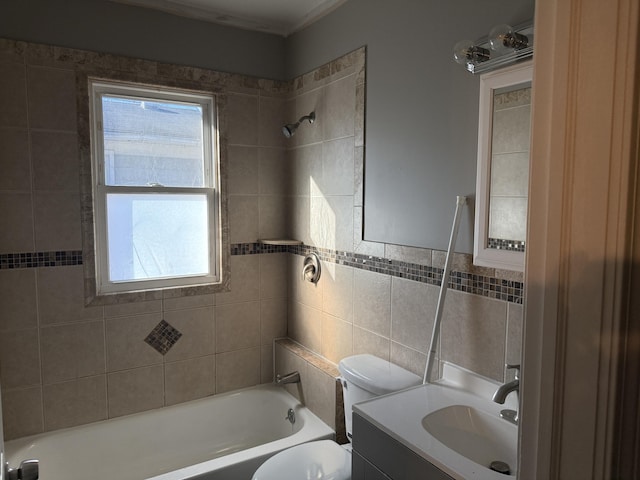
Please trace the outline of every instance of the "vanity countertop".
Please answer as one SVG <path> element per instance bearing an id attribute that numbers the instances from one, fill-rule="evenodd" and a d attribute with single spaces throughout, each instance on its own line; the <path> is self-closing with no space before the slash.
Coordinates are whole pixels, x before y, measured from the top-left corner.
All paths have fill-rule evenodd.
<path id="1" fill-rule="evenodd" d="M 415 387 L 354 405 L 354 412 L 362 417 L 405 446 L 455 479 L 500 480 L 515 478 L 517 467 L 517 442 L 518 428 L 500 417 L 500 410 L 507 408 L 516 409 L 516 395 L 509 395 L 504 405 L 491 402 L 492 395 L 499 385 L 452 366 L 445 366 L 444 379 L 434 383 Z M 431 413 L 440 411 L 452 406 L 462 406 L 458 409 L 451 409 L 454 418 L 464 416 L 466 407 L 470 407 L 489 420 L 496 438 L 489 438 L 464 427 L 468 422 L 472 423 L 478 419 L 460 417 L 462 427 L 445 429 L 447 435 L 452 432 L 465 444 L 464 448 L 471 448 L 473 452 L 486 466 L 470 459 L 445 445 L 427 430 L 425 417 Z M 493 459 L 505 462 L 513 469 L 510 476 L 486 468 Z M 496 449 L 502 451 L 501 458 L 492 458 Z"/>

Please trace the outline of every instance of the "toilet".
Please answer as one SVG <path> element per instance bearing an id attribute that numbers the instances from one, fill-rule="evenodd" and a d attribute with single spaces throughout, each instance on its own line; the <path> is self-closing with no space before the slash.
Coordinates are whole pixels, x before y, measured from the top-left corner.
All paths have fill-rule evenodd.
<path id="1" fill-rule="evenodd" d="M 351 480 L 351 444 L 340 445 L 330 440 L 321 440 L 295 446 L 276 454 L 263 463 L 253 475 L 252 480 L 299 480 L 304 479 L 325 480 Z M 351 443 L 352 431 L 352 405 L 379 396 L 421 384 L 422 378 L 394 364 L 369 354 L 362 354 L 344 358 L 339 364 L 338 368 L 342 376 L 341 381 L 343 388 L 345 423 L 348 439 Z"/>

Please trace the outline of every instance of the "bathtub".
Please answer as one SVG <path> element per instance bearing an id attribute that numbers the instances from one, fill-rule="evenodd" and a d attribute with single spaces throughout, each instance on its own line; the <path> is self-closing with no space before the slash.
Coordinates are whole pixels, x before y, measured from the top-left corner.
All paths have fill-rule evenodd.
<path id="1" fill-rule="evenodd" d="M 40 460 L 40 479 L 45 480 L 175 480 L 190 479 L 205 480 L 250 479 L 253 473 L 263 461 L 280 451 L 294 445 L 319 439 L 334 438 L 334 431 L 283 389 L 272 385 L 262 385 L 168 407 L 91 424 L 13 440 L 5 443 L 5 452 L 10 465 L 15 468 L 22 460 L 34 458 Z M 295 413 L 295 424 L 285 418 L 291 407 Z"/>

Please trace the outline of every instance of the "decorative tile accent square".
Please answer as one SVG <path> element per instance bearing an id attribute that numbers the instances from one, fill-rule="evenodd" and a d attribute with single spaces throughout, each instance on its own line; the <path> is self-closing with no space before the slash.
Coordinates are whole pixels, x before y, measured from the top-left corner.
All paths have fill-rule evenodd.
<path id="1" fill-rule="evenodd" d="M 182 335 L 183 334 L 164 320 L 162 320 L 149 334 L 144 341 L 161 354 L 164 355 L 172 348 Z"/>

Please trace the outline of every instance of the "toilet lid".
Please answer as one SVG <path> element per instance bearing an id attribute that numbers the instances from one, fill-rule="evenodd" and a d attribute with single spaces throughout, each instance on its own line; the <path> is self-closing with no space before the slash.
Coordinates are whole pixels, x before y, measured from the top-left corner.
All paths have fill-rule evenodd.
<path id="1" fill-rule="evenodd" d="M 303 479 L 324 480 L 351 480 L 351 455 L 343 448 L 333 441 L 327 440 L 321 440 L 294 446 L 275 455 L 263 463 L 253 475 L 252 480 L 299 480 Z"/>

